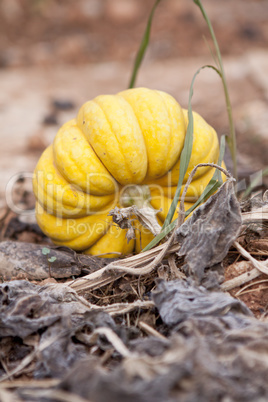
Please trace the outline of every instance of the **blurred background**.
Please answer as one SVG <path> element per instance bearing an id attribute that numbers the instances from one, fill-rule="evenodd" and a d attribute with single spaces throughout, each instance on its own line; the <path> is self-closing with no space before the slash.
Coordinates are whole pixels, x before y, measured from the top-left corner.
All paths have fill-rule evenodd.
<path id="1" fill-rule="evenodd" d="M 51 142 L 61 124 L 75 116 L 80 106 L 86 101 L 100 94 L 116 93 L 128 87 L 134 61 L 154 0 L 0 0 L 0 136 L 1 140 L 0 155 L 0 198 L 3 202 L 6 184 L 17 172 L 32 172 L 42 150 Z M 268 151 L 268 0 L 203 0 L 203 4 L 212 22 L 222 53 L 233 108 L 238 139 L 238 157 L 240 177 L 248 177 L 267 165 Z M 150 45 L 139 73 L 136 85 L 165 90 L 175 97 L 183 107 L 187 107 L 190 86 L 193 75 L 200 66 L 214 63 L 208 46 L 213 47 L 207 27 L 198 7 L 190 0 L 162 0 L 156 10 L 152 26 Z M 219 135 L 228 133 L 228 121 L 221 81 L 213 70 L 204 70 L 199 75 L 194 88 L 193 109 L 202 115 L 217 131 Z"/>

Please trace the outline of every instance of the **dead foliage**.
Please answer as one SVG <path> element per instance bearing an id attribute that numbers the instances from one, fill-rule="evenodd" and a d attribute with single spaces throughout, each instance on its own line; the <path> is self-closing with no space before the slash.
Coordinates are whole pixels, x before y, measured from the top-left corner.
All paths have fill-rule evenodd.
<path id="1" fill-rule="evenodd" d="M 268 326 L 266 318 L 267 311 L 268 235 L 267 198 L 259 196 L 258 203 L 251 208 L 244 203 L 242 209 L 234 194 L 232 181 L 228 180 L 215 195 L 206 202 L 163 243 L 149 251 L 127 258 L 110 260 L 77 254 L 69 249 L 55 247 L 48 243 L 38 244 L 13 241 L 7 236 L 14 224 L 8 212 L 4 214 L 0 247 L 0 273 L 4 281 L 0 286 L 0 399 L 4 401 L 120 401 L 157 402 L 225 400 L 238 401 L 266 400 L 268 396 L 267 381 L 268 357 Z M 49 248 L 51 257 L 56 257 L 49 268 L 47 256 L 42 253 L 43 246 Z M 23 230 L 32 230 L 31 224 Z M 17 235 L 13 228 L 13 238 Z"/>

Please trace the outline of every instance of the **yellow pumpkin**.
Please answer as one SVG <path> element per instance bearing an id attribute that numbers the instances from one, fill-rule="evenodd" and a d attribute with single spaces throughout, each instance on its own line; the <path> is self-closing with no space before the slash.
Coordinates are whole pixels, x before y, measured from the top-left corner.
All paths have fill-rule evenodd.
<path id="1" fill-rule="evenodd" d="M 45 150 L 36 167 L 33 182 L 34 192 L 37 200 L 36 207 L 37 222 L 45 234 L 51 238 L 55 244 L 67 246 L 91 255 L 102 255 L 113 257 L 119 254 L 125 255 L 134 251 L 138 252 L 152 240 L 153 235 L 134 218 L 136 238 L 127 243 L 125 229 L 119 228 L 108 214 L 114 206 L 122 207 L 134 204 L 138 206 L 149 205 L 159 211 L 157 215 L 160 225 L 164 221 L 176 189 L 179 176 L 180 158 L 187 127 L 187 111 L 182 109 L 175 99 L 165 92 L 143 88 L 125 90 L 115 95 L 103 95 L 85 103 L 80 109 L 76 118 L 63 125 L 59 130 L 52 145 Z M 194 112 L 194 137 L 192 154 L 185 181 L 196 164 L 208 162 L 216 163 L 219 155 L 219 147 L 217 135 L 214 129 L 206 123 L 200 115 Z M 203 167 L 198 170 L 186 195 L 186 210 L 190 207 L 202 193 L 215 171 L 209 167 Z"/>

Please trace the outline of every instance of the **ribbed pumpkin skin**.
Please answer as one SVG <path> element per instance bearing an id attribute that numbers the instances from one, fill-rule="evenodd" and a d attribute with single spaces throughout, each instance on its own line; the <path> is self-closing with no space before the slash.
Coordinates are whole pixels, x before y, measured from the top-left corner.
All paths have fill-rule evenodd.
<path id="1" fill-rule="evenodd" d="M 33 182 L 34 192 L 37 200 L 36 207 L 36 215 L 39 226 L 57 245 L 64 245 L 89 254 L 113 257 L 120 253 L 124 255 L 130 253 L 135 249 L 138 253 L 152 239 L 152 235 L 136 221 L 136 239 L 127 243 L 125 236 L 127 232 L 113 223 L 109 211 L 115 206 L 123 207 L 120 203 L 122 193 L 131 185 L 142 186 L 146 185 L 150 191 L 152 207 L 160 211 L 157 216 L 160 223 L 164 221 L 176 189 L 179 175 L 180 156 L 183 146 L 187 125 L 187 111 L 183 110 L 173 97 L 164 92 L 141 88 L 125 90 L 115 95 L 102 95 L 84 104 L 78 112 L 77 118 L 63 125 L 58 132 L 52 145 L 45 150 L 36 167 Z M 194 138 L 192 154 L 186 178 L 196 164 L 208 162 L 216 163 L 219 155 L 218 139 L 215 130 L 206 123 L 198 113 L 194 113 Z M 206 167 L 198 170 L 192 183 L 187 192 L 186 209 L 196 201 L 213 175 L 213 169 Z"/>

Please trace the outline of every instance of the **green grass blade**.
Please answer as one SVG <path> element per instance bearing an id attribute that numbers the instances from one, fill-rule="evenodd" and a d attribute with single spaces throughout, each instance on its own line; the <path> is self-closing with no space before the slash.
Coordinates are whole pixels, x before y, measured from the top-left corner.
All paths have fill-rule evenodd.
<path id="1" fill-rule="evenodd" d="M 192 80 L 189 93 L 188 110 L 188 119 L 189 121 L 186 133 L 183 150 L 181 151 L 180 166 L 179 179 L 176 191 L 173 199 L 168 213 L 164 223 L 162 229 L 163 230 L 169 225 L 174 215 L 176 207 L 177 206 L 184 178 L 187 171 L 191 156 L 193 141 L 193 118 L 191 102 L 193 94 L 193 87 L 196 77 L 202 69 L 207 68 L 211 68 L 217 72 L 221 77 L 220 71 L 215 67 L 210 65 L 206 65 L 199 68 L 195 74 Z"/>
<path id="2" fill-rule="evenodd" d="M 149 250 L 155 246 L 169 233 L 175 228 L 177 221 L 177 219 L 176 219 L 167 226 L 143 249 L 142 252 L 148 251 Z"/>
<path id="3" fill-rule="evenodd" d="M 219 69 L 221 73 L 222 82 L 225 96 L 226 106 L 228 117 L 230 130 L 230 134 L 227 139 L 227 143 L 230 149 L 231 154 L 233 163 L 234 176 L 237 181 L 237 160 L 236 156 L 237 152 L 236 137 L 234 122 L 229 94 L 226 78 L 222 61 L 221 54 L 214 30 L 212 26 L 211 22 L 202 4 L 201 0 L 193 0 L 194 2 L 199 8 L 206 22 L 215 47 L 216 52 L 216 56 L 218 60 Z"/>
<path id="4" fill-rule="evenodd" d="M 132 74 L 129 85 L 129 88 L 133 88 L 135 84 L 137 75 L 139 69 L 145 54 L 147 48 L 149 43 L 151 27 L 154 14 L 155 10 L 157 6 L 160 2 L 162 0 L 156 0 L 149 17 L 145 31 L 135 60 Z"/>
<path id="5" fill-rule="evenodd" d="M 222 164 L 225 152 L 226 143 L 226 139 L 225 135 L 222 135 L 220 141 L 220 148 L 219 157 L 217 163 L 218 166 L 221 166 Z M 221 184 L 223 183 L 220 170 L 216 169 L 212 179 L 214 178 L 218 180 Z"/>

